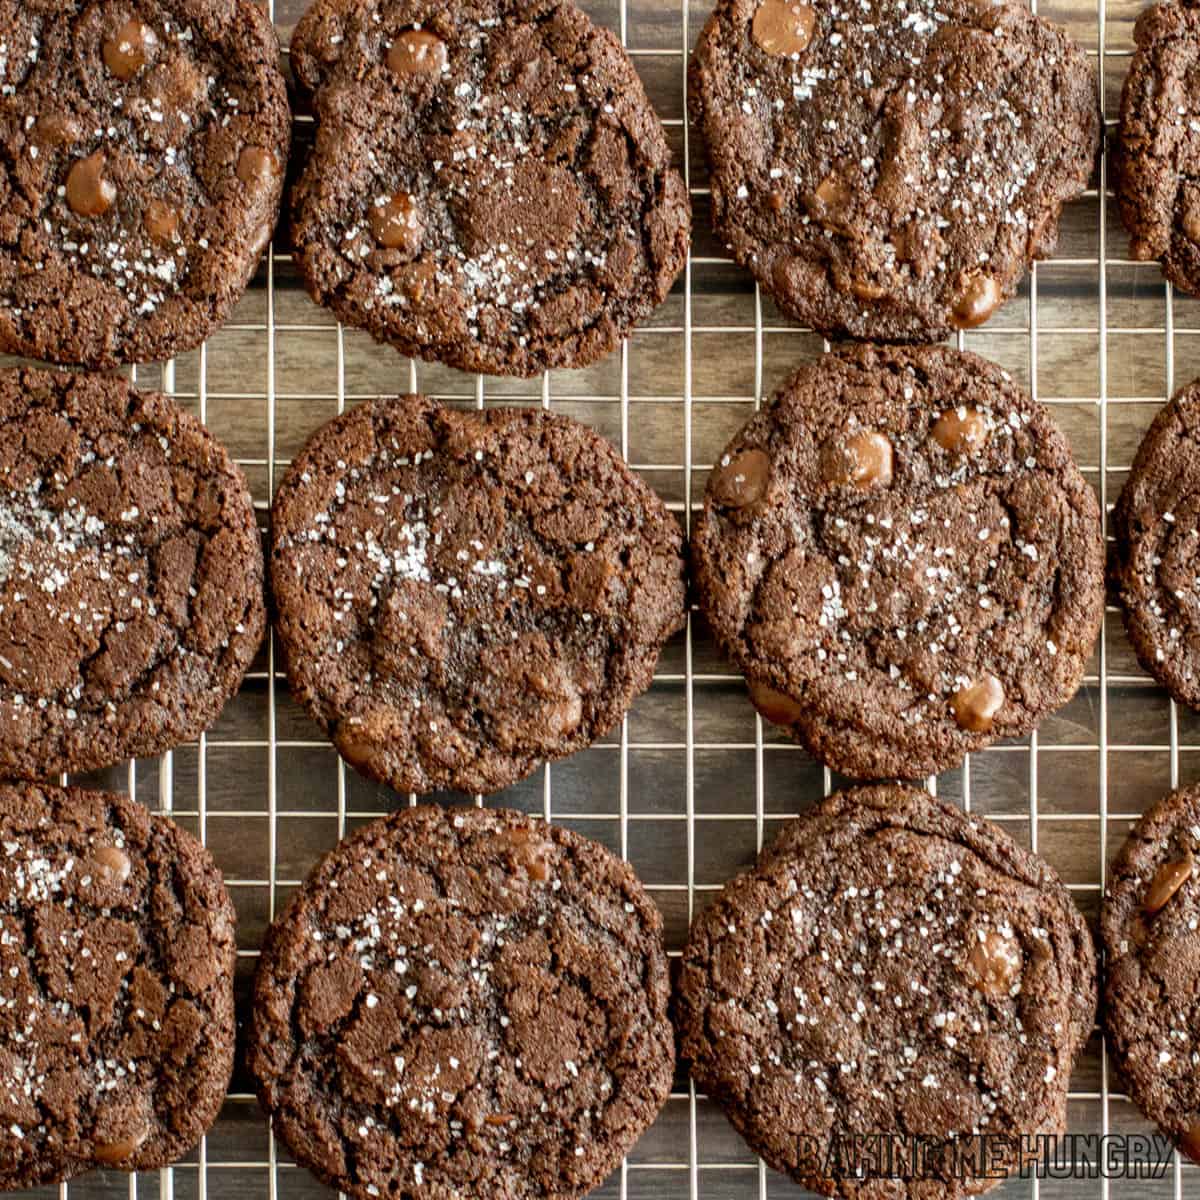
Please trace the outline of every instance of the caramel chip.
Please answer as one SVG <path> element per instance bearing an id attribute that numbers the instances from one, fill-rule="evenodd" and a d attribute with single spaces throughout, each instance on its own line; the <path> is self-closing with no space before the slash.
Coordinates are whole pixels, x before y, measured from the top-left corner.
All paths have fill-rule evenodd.
<path id="1" fill-rule="evenodd" d="M 96 849 L 92 856 L 92 860 L 96 872 L 104 882 L 123 884 L 129 877 L 132 866 L 130 858 L 123 850 L 115 846 L 107 845 Z"/>
<path id="2" fill-rule="evenodd" d="M 833 447 L 832 452 L 825 455 L 824 476 L 829 483 L 852 484 L 864 489 L 874 486 L 889 487 L 893 478 L 893 450 L 890 441 L 881 433 L 867 430 L 858 432 L 846 440 L 843 447 Z"/>
<path id="3" fill-rule="evenodd" d="M 387 249 L 402 249 L 414 255 L 420 247 L 424 226 L 417 206 L 409 193 L 398 192 L 379 203 L 373 204 L 369 211 L 369 220 L 373 236 L 378 244 Z"/>
<path id="4" fill-rule="evenodd" d="M 508 832 L 507 839 L 511 848 L 511 855 L 515 866 L 522 871 L 534 882 L 545 882 L 551 878 L 551 862 L 554 850 L 553 842 L 537 834 L 534 830 L 518 827 Z"/>
<path id="5" fill-rule="evenodd" d="M 1193 1123 L 1179 1140 L 1178 1146 L 1179 1150 L 1195 1163 L 1200 1163 L 1200 1121 Z"/>
<path id="6" fill-rule="evenodd" d="M 247 146 L 242 151 L 238 159 L 237 174 L 240 181 L 249 187 L 265 189 L 274 183 L 279 174 L 279 165 L 274 154 L 269 150 L 256 146 Z"/>
<path id="7" fill-rule="evenodd" d="M 441 74 L 447 66 L 448 54 L 446 44 L 434 34 L 423 30 L 410 30 L 400 35 L 391 46 L 387 56 L 387 64 L 390 70 L 400 76 L 420 76 Z"/>
<path id="8" fill-rule="evenodd" d="M 798 720 L 803 711 L 798 701 L 785 693 L 767 685 L 748 680 L 748 689 L 751 702 L 764 719 L 774 724 L 783 725 L 792 725 Z"/>
<path id="9" fill-rule="evenodd" d="M 943 411 L 933 427 L 932 436 L 943 448 L 953 453 L 970 454 L 980 449 L 988 441 L 988 431 L 985 419 L 974 407 L 961 406 Z"/>
<path id="10" fill-rule="evenodd" d="M 977 680 L 959 689 L 954 695 L 951 702 L 955 718 L 959 726 L 969 732 L 983 733 L 991 729 L 996 715 L 1004 703 L 1005 695 L 1001 682 L 992 674 L 986 673 Z"/>
<path id="11" fill-rule="evenodd" d="M 1193 868 L 1193 859 L 1190 853 L 1180 859 L 1163 865 L 1156 873 L 1146 893 L 1143 905 L 1146 914 L 1153 916 L 1163 909 L 1173 896 L 1192 874 Z"/>
<path id="12" fill-rule="evenodd" d="M 1007 995 L 1020 974 L 1022 959 L 1020 948 L 1012 939 L 1004 936 L 997 930 L 991 929 L 985 931 L 973 941 L 967 959 L 968 971 L 975 987 L 986 994 L 994 996 Z"/>
<path id="13" fill-rule="evenodd" d="M 752 36 L 755 43 L 768 54 L 779 56 L 792 56 L 805 52 L 812 40 L 816 22 L 813 8 L 796 0 L 763 0 L 755 13 L 752 24 Z"/>
<path id="14" fill-rule="evenodd" d="M 148 204 L 143 216 L 143 225 L 148 235 L 158 243 L 169 244 L 173 242 L 178 231 L 179 215 L 175 208 L 158 199 L 152 199 Z"/>
<path id="15" fill-rule="evenodd" d="M 56 112 L 41 115 L 33 128 L 33 139 L 40 147 L 53 148 L 75 144 L 82 136 L 82 126 L 72 115 Z"/>
<path id="16" fill-rule="evenodd" d="M 851 191 L 843 179 L 836 175 L 830 174 L 821 180 L 814 193 L 815 199 L 824 208 L 830 210 L 839 210 L 845 207 L 851 200 Z"/>
<path id="17" fill-rule="evenodd" d="M 749 449 L 741 452 L 731 460 L 723 461 L 712 475 L 710 486 L 713 498 L 718 505 L 728 508 L 739 508 L 751 505 L 765 494 L 770 478 L 771 466 L 769 457 L 761 449 Z"/>
<path id="18" fill-rule="evenodd" d="M 126 1162 L 138 1151 L 145 1142 L 150 1131 L 144 1126 L 134 1132 L 116 1140 L 96 1142 L 93 1149 L 93 1157 L 97 1162 L 107 1165 L 114 1165 Z"/>
<path id="19" fill-rule="evenodd" d="M 117 195 L 116 187 L 105 175 L 106 158 L 102 151 L 98 151 L 90 156 L 75 163 L 68 174 L 66 189 L 67 202 L 72 211 L 81 216 L 90 217 L 103 215 L 112 207 Z"/>
<path id="20" fill-rule="evenodd" d="M 978 273 L 969 277 L 952 311 L 950 324 L 959 329 L 974 328 L 986 322 L 1001 303 L 1000 286 L 993 276 L 983 273 Z"/>
<path id="21" fill-rule="evenodd" d="M 1182 231 L 1189 240 L 1195 243 L 1200 243 L 1200 199 L 1192 198 L 1185 202 L 1181 225 Z"/>
<path id="22" fill-rule="evenodd" d="M 136 18 L 131 18 L 103 44 L 102 53 L 105 64 L 112 75 L 122 80 L 130 80 L 151 60 L 158 45 L 158 39 L 153 29 Z"/>

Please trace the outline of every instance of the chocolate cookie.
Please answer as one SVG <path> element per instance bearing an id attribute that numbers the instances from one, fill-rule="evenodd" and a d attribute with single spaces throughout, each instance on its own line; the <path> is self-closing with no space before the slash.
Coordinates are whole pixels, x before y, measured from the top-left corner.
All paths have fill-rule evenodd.
<path id="1" fill-rule="evenodd" d="M 715 231 L 787 314 L 830 336 L 929 341 L 981 324 L 1015 292 L 1030 262 L 1054 252 L 1061 205 L 1082 193 L 1092 172 L 1101 133 L 1095 77 L 1082 48 L 1022 4 L 927 0 L 898 4 L 867 0 L 854 5 L 811 5 L 800 0 L 720 0 L 697 43 L 689 74 L 690 111 L 708 146 Z"/>
<path id="2" fill-rule="evenodd" d="M 732 1123 L 768 1164 L 821 1194 L 846 1197 L 956 1197 L 985 1190 L 1000 1180 L 955 1172 L 956 1154 L 969 1166 L 981 1135 L 1057 1134 L 1065 1129 L 1068 1080 L 1077 1053 L 1090 1032 L 1096 1000 L 1094 953 L 1086 925 L 1054 871 L 997 827 L 910 788 L 892 785 L 836 794 L 795 822 L 753 870 L 732 881 L 691 928 L 674 1001 L 681 1051 L 698 1086 L 720 1103 Z M 879 1133 L 956 1141 L 912 1168 L 897 1158 L 892 1179 L 858 1178 L 827 1156 L 834 1140 Z M 1010 1171 L 1020 1160 L 1014 1152 L 991 1165 Z"/>
<path id="3" fill-rule="evenodd" d="M 1141 665 L 1180 702 L 1200 709 L 1200 538 L 1196 529 L 1200 516 L 1200 463 L 1196 462 L 1200 436 L 1200 379 L 1181 389 L 1156 417 L 1141 444 L 1111 519 L 1115 540 L 1109 573 L 1123 608 L 1125 628 Z"/>
<path id="4" fill-rule="evenodd" d="M 354 1198 L 415 1195 L 576 1198 L 609 1174 L 657 1114 L 670 1090 L 674 1059 L 661 917 L 630 868 L 595 842 L 512 811 L 425 807 L 405 809 L 356 833 L 323 859 L 267 935 L 255 987 L 248 1062 L 276 1133 L 303 1166 Z"/>
<path id="5" fill-rule="evenodd" d="M 1200 960 L 1196 930 L 1200 920 L 1200 876 L 1194 860 L 1200 852 L 1200 789 L 1195 786 L 1172 792 L 1142 816 L 1131 831 L 1109 873 L 1101 915 L 1101 930 L 1106 956 L 1104 1020 L 1107 1044 L 1137 1106 L 1172 1138 L 1183 1153 L 1200 1162 L 1200 1051 Z"/>
<path id="6" fill-rule="evenodd" d="M 1117 195 L 1124 223 L 1131 236 L 1131 257 L 1140 260 L 1160 259 L 1165 275 L 1173 284 L 1195 295 L 1200 292 L 1200 119 L 1192 101 L 1200 76 L 1200 11 L 1190 4 L 1158 4 L 1142 12 L 1134 28 L 1136 47 L 1122 91 L 1119 129 L 1112 158 Z"/>
<path id="7" fill-rule="evenodd" d="M 262 551 L 253 507 L 243 476 L 203 426 L 164 395 L 136 391 L 120 378 L 13 369 L 0 372 L 0 777 L 37 778 L 104 767 L 126 758 L 155 755 L 208 729 L 243 678 L 262 640 L 265 621 Z"/>
<path id="8" fill-rule="evenodd" d="M 690 222 L 688 196 L 642 84 L 618 40 L 565 0 L 316 0 L 294 33 L 291 59 L 302 82 L 315 91 L 316 145 L 293 196 L 293 239 L 299 266 L 314 300 L 404 352 L 470 371 L 525 376 L 553 367 L 583 367 L 610 352 L 665 297 L 686 259 Z"/>
<path id="9" fill-rule="evenodd" d="M 62 1181 L 93 1167 L 151 1170 L 183 1157 L 215 1120 L 232 1074 L 235 1039 L 233 976 L 236 955 L 234 911 L 213 858 L 196 840 L 170 821 L 121 796 L 55 787 L 0 785 L 0 1188 L 6 1191 Z"/>
<path id="10" fill-rule="evenodd" d="M 353 767 L 401 791 L 492 792 L 523 778 L 543 759 L 563 757 L 590 744 L 618 723 L 635 696 L 648 688 L 662 644 L 683 624 L 684 587 L 680 529 L 659 499 L 631 472 L 611 445 L 585 426 L 542 410 L 454 411 L 418 395 L 363 405 L 319 430 L 294 462 L 275 499 L 271 580 L 291 687 Z"/>
<path id="11" fill-rule="evenodd" d="M 166 359 L 196 346 L 223 321 L 245 290 L 273 232 L 282 191 L 290 133 L 290 115 L 274 31 L 261 7 L 247 0 L 0 0 L 0 351 L 93 367 Z"/>
<path id="12" fill-rule="evenodd" d="M 1104 549 L 1097 500 L 1072 461 L 1068 443 L 1043 409 L 1018 390 L 1006 372 L 977 356 L 947 349 L 854 347 L 804 365 L 730 443 L 714 469 L 692 540 L 693 565 L 702 607 L 721 646 L 748 678 L 752 699 L 764 717 L 785 727 L 817 757 L 839 772 L 858 778 L 916 777 L 944 770 L 993 740 L 1028 734 L 1046 714 L 1066 703 L 1078 687 L 1102 618 Z"/>

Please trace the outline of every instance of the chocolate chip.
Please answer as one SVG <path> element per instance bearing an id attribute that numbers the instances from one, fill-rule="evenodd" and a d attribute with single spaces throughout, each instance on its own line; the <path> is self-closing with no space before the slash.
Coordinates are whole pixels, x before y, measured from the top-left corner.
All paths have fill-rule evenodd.
<path id="1" fill-rule="evenodd" d="M 953 453 L 970 454 L 980 449 L 988 440 L 987 422 L 975 407 L 960 406 L 943 412 L 932 428 L 932 436 L 943 448 Z"/>
<path id="2" fill-rule="evenodd" d="M 515 867 L 535 882 L 546 882 L 552 875 L 551 863 L 554 852 L 553 843 L 530 828 L 517 827 L 509 831 L 507 838 L 510 848 L 510 855 Z"/>
<path id="3" fill-rule="evenodd" d="M 838 484 L 851 484 L 864 489 L 877 485 L 885 487 L 891 484 L 893 477 L 893 450 L 890 441 L 880 433 L 868 430 L 856 433 L 842 444 L 828 447 L 823 455 L 823 475 L 828 482 Z"/>
<path id="4" fill-rule="evenodd" d="M 968 278 L 951 313 L 951 324 L 958 329 L 974 328 L 986 322 L 1001 302 L 1000 286 L 992 275 L 978 272 Z"/>
<path id="5" fill-rule="evenodd" d="M 144 1127 L 115 1141 L 96 1142 L 93 1149 L 93 1157 L 97 1162 L 107 1165 L 114 1165 L 126 1162 L 137 1152 L 147 1139 L 149 1130 Z"/>
<path id="6" fill-rule="evenodd" d="M 66 189 L 67 202 L 72 211 L 81 216 L 90 217 L 103 215 L 112 207 L 117 195 L 116 187 L 104 174 L 106 159 L 103 151 L 98 151 L 90 156 L 75 163 L 69 172 Z"/>
<path id="7" fill-rule="evenodd" d="M 714 473 L 709 484 L 715 503 L 727 508 L 739 508 L 751 505 L 765 494 L 770 478 L 771 465 L 768 455 L 760 449 L 751 449 L 740 452 L 734 459 L 722 463 Z"/>
<path id="8" fill-rule="evenodd" d="M 579 727 L 583 713 L 582 697 L 572 688 L 570 694 L 553 699 L 543 706 L 543 717 L 547 728 L 554 737 L 566 737 Z"/>
<path id="9" fill-rule="evenodd" d="M 1143 904 L 1144 911 L 1149 915 L 1155 915 L 1166 905 L 1175 893 L 1189 878 L 1193 869 L 1193 857 L 1188 853 L 1184 858 L 1164 864 L 1156 873 L 1147 891 Z"/>
<path id="10" fill-rule="evenodd" d="M 834 212 L 842 209 L 851 202 L 852 194 L 850 188 L 840 177 L 834 174 L 830 174 L 823 179 L 817 187 L 814 194 L 815 199 L 821 208 Z"/>
<path id="11" fill-rule="evenodd" d="M 158 199 L 152 199 L 147 205 L 143 218 L 143 225 L 148 235 L 157 242 L 169 245 L 175 240 L 179 224 L 179 214 L 175 208 Z"/>
<path id="12" fill-rule="evenodd" d="M 1193 1123 L 1179 1140 L 1178 1146 L 1179 1150 L 1195 1163 L 1200 1164 L 1200 1121 Z"/>
<path id="13" fill-rule="evenodd" d="M 55 148 L 76 143 L 82 137 L 82 127 L 72 115 L 56 112 L 42 115 L 37 121 L 33 131 L 33 139 L 40 147 Z"/>
<path id="14" fill-rule="evenodd" d="M 795 0 L 764 0 L 755 13 L 752 24 L 753 41 L 768 54 L 779 56 L 793 56 L 804 52 L 811 42 L 815 26 L 815 14 L 812 8 Z"/>
<path id="15" fill-rule="evenodd" d="M 974 987 L 988 995 L 1003 996 L 1009 993 L 1021 970 L 1022 956 L 1019 948 L 1014 941 L 995 930 L 982 931 L 972 943 L 967 960 L 967 970 Z"/>
<path id="16" fill-rule="evenodd" d="M 110 73 L 121 80 L 131 79 L 151 60 L 158 46 L 158 37 L 152 29 L 136 18 L 131 18 L 113 36 L 106 40 L 102 48 L 103 59 Z"/>
<path id="17" fill-rule="evenodd" d="M 993 675 L 989 673 L 983 675 L 980 679 L 959 689 L 954 695 L 951 702 L 955 718 L 960 727 L 969 732 L 986 732 L 990 730 L 995 716 L 1004 703 L 1005 695 L 1001 682 Z"/>
<path id="18" fill-rule="evenodd" d="M 240 154 L 237 167 L 238 178 L 249 187 L 266 190 L 277 180 L 279 173 L 279 164 L 274 154 L 269 150 L 256 146 L 247 146 Z"/>
<path id="19" fill-rule="evenodd" d="M 1200 243 L 1200 197 L 1193 195 L 1186 199 L 1181 224 L 1182 231 L 1188 239 L 1194 243 Z"/>
<path id="20" fill-rule="evenodd" d="M 886 293 L 886 288 L 869 280 L 861 278 L 855 278 L 850 285 L 850 289 L 853 295 L 865 301 L 872 301 L 882 298 Z"/>
<path id="21" fill-rule="evenodd" d="M 104 882 L 122 884 L 127 881 L 131 872 L 131 860 L 125 852 L 116 846 L 107 845 L 97 848 L 91 857 L 96 872 Z"/>
<path id="22" fill-rule="evenodd" d="M 802 708 L 798 701 L 785 693 L 766 685 L 753 681 L 748 681 L 748 689 L 751 702 L 762 717 L 772 723 L 782 725 L 793 725 L 802 714 Z"/>
<path id="23" fill-rule="evenodd" d="M 400 76 L 420 76 L 439 75 L 447 68 L 448 56 L 446 45 L 435 35 L 425 30 L 411 30 L 400 35 L 391 46 L 387 56 L 387 64 L 391 71 Z"/>
<path id="24" fill-rule="evenodd" d="M 399 192 L 379 203 L 373 204 L 368 215 L 374 239 L 382 246 L 389 249 L 403 249 L 413 256 L 419 250 L 424 232 L 424 224 L 417 206 L 408 193 Z"/>

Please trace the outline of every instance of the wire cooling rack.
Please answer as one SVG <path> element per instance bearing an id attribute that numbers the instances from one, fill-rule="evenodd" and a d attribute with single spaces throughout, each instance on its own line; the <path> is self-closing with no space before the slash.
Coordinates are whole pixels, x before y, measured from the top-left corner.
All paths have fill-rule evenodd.
<path id="1" fill-rule="evenodd" d="M 543 404 L 588 422 L 609 436 L 687 526 L 721 446 L 796 363 L 822 351 L 822 340 L 785 322 L 712 238 L 702 148 L 687 127 L 684 83 L 687 54 L 707 14 L 709 0 L 584 0 L 584 7 L 625 41 L 687 173 L 695 210 L 693 254 L 669 300 L 619 352 L 595 367 L 522 382 L 473 377 L 400 358 L 310 304 L 279 239 L 232 321 L 197 352 L 135 373 L 139 383 L 170 392 L 205 421 L 245 468 L 265 527 L 273 487 L 307 435 L 342 408 L 370 397 L 417 389 L 464 406 Z M 489 801 L 543 814 L 601 841 L 631 860 L 664 913 L 670 950 L 680 950 L 691 914 L 753 856 L 778 825 L 839 782 L 756 717 L 739 677 L 719 657 L 698 613 L 665 651 L 652 687 L 611 737 Z M 1200 374 L 1200 302 L 1173 294 L 1154 265 L 1133 264 L 1101 163 L 1092 188 L 1065 213 L 1058 257 L 1036 268 L 1017 299 L 961 343 L 999 362 L 1054 413 L 1108 512 L 1145 428 L 1174 387 Z M 265 927 L 318 857 L 346 831 L 406 801 L 348 771 L 289 696 L 273 641 L 215 727 L 196 744 L 78 781 L 126 791 L 200 835 L 222 867 L 239 913 L 239 1013 Z M 998 822 L 1056 866 L 1089 918 L 1095 918 L 1106 867 L 1132 819 L 1170 787 L 1200 777 L 1200 716 L 1178 709 L 1140 672 L 1113 607 L 1078 697 L 1027 739 L 993 747 L 929 783 L 930 789 Z M 32 1194 L 39 1197 L 288 1200 L 331 1195 L 276 1146 L 240 1067 L 218 1123 L 186 1161 L 154 1174 L 99 1172 Z M 681 1076 L 659 1120 L 596 1195 L 612 1200 L 764 1200 L 796 1193 L 791 1183 L 766 1171 L 711 1105 Z M 1042 0 L 1041 13 L 1068 27 L 1096 63 L 1102 104 L 1111 129 L 1139 5 L 1131 0 Z M 1122 1093 L 1096 1033 L 1072 1080 L 1069 1120 L 1073 1132 L 1136 1132 L 1149 1128 Z M 1181 1197 L 1198 1176 L 1177 1160 L 1161 1181 L 1010 1180 L 1004 1197 Z M 268 5 L 284 45 L 307 0 L 276 0 Z M 311 141 L 311 123 L 299 116 L 296 142 Z"/>

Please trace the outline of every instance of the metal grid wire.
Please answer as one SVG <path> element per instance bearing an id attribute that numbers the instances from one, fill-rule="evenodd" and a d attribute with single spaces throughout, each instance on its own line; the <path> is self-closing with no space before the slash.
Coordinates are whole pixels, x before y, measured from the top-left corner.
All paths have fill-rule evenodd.
<path id="1" fill-rule="evenodd" d="M 582 6 L 619 34 L 640 69 L 684 167 L 696 210 L 694 251 L 669 303 L 598 373 L 554 373 L 531 385 L 463 376 L 398 358 L 335 324 L 303 297 L 286 253 L 270 250 L 258 281 L 230 324 L 195 354 L 134 375 L 176 396 L 228 443 L 250 481 L 265 525 L 270 496 L 296 445 L 333 414 L 368 396 L 421 390 L 466 406 L 520 401 L 558 407 L 600 426 L 688 526 L 719 447 L 796 363 L 828 346 L 785 322 L 710 239 L 703 158 L 686 124 L 685 79 L 688 52 L 708 11 L 705 0 L 586 0 Z M 489 801 L 540 813 L 596 837 L 633 862 L 665 913 L 670 950 L 677 955 L 692 914 L 771 837 L 772 829 L 838 782 L 763 722 L 748 705 L 740 677 L 720 661 L 696 612 L 683 635 L 666 650 L 651 690 L 604 743 Z M 1107 514 L 1141 433 L 1175 385 L 1177 351 L 1182 381 L 1200 372 L 1200 304 L 1174 296 L 1154 267 L 1130 263 L 1101 162 L 1095 186 L 1066 212 L 1060 258 L 1034 269 L 1021 296 L 983 328 L 958 341 L 1004 364 L 1061 420 Z M 120 789 L 173 816 L 213 848 L 239 911 L 239 1010 L 264 928 L 318 856 L 353 826 L 390 810 L 398 798 L 358 779 L 290 702 L 273 638 L 219 724 L 195 745 L 83 780 Z M 1139 672 L 1112 608 L 1077 700 L 1026 740 L 990 748 L 927 786 L 998 822 L 1057 866 L 1088 916 L 1095 916 L 1107 861 L 1131 818 L 1181 778 L 1181 765 L 1200 750 L 1200 718 L 1179 710 Z M 682 1075 L 657 1123 L 597 1195 L 622 1200 L 765 1200 L 797 1191 L 758 1162 L 715 1110 Z M 187 1160 L 155 1174 L 97 1172 L 35 1194 L 43 1197 L 292 1198 L 330 1195 L 276 1145 L 240 1070 L 219 1122 Z M 1098 66 L 1100 100 L 1110 127 L 1138 1 L 1042 1 L 1042 13 L 1068 26 Z M 1074 1075 L 1069 1110 L 1073 1132 L 1147 1130 L 1112 1078 L 1098 1033 Z M 1175 1196 L 1195 1177 L 1177 1159 L 1164 1182 L 1008 1181 L 1004 1195 Z M 307 0 L 267 0 L 284 44 Z M 263 389 L 245 390 L 257 372 Z"/>

